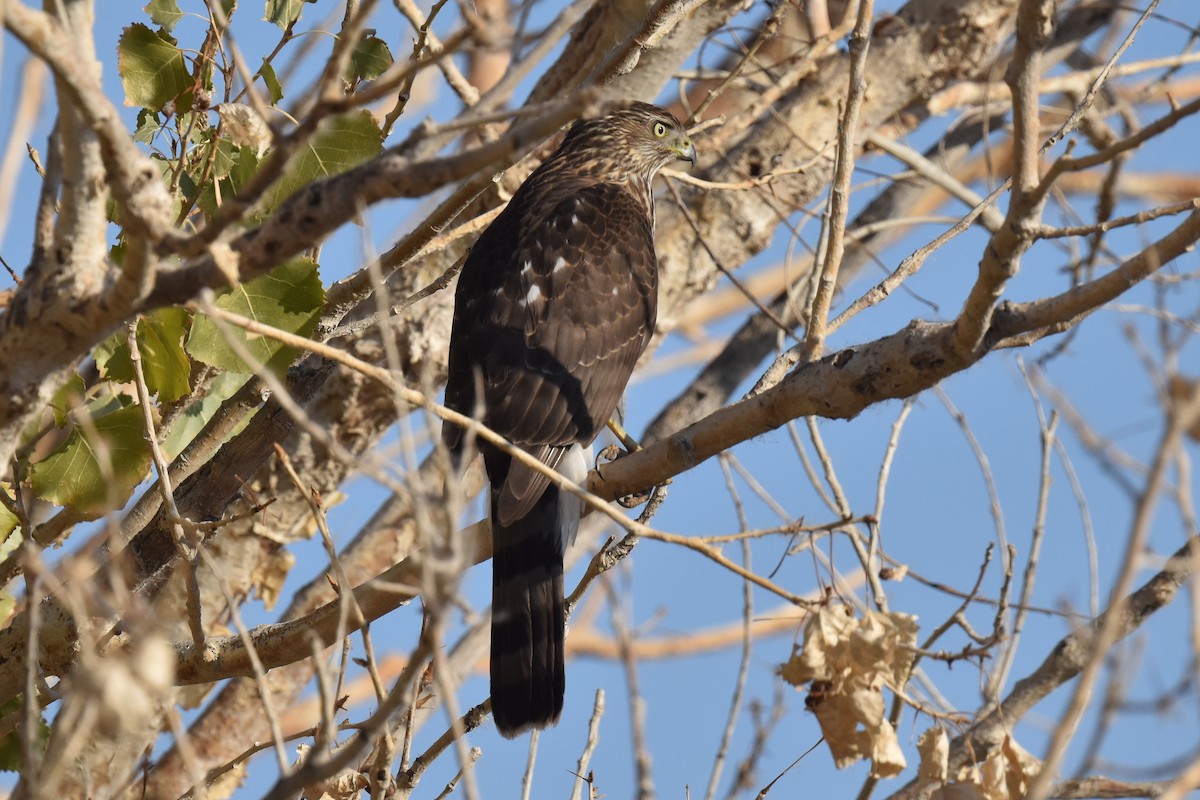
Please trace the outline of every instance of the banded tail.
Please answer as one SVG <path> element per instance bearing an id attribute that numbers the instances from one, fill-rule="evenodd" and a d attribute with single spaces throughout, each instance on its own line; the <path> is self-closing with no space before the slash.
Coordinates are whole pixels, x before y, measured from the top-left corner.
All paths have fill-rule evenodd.
<path id="1" fill-rule="evenodd" d="M 498 508 L 509 466 L 489 459 L 489 476 L 492 480 L 491 503 L 493 554 L 493 593 L 490 672 L 493 717 L 501 734 L 510 739 L 531 728 L 542 729 L 557 722 L 562 711 L 565 688 L 565 612 L 563 575 L 565 550 L 575 539 L 582 512 L 582 501 L 554 485 L 547 486 L 529 512 L 504 524 Z M 575 446 L 565 449 L 557 464 L 559 471 L 577 483 L 585 480 L 592 449 Z"/>
<path id="2" fill-rule="evenodd" d="M 551 485 L 527 515 L 508 526 L 499 525 L 495 507 L 497 492 L 493 489 L 493 593 L 490 670 L 493 717 L 501 734 L 510 739 L 531 728 L 543 728 L 557 722 L 562 711 L 565 688 L 563 566 L 564 540 L 559 529 L 559 489 Z"/>

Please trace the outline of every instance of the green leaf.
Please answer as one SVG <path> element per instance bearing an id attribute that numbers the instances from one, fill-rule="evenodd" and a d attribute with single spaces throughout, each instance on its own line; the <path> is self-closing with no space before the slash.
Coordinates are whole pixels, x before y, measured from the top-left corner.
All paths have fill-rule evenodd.
<path id="1" fill-rule="evenodd" d="M 10 483 L 0 480 L 0 490 L 10 503 L 0 505 L 0 560 L 6 559 L 16 551 L 23 541 L 23 534 L 17 527 L 19 521 L 16 515 L 8 510 L 9 504 L 15 504 L 15 496 Z M 0 591 L 0 626 L 6 624 L 15 609 L 16 602 L 14 596 L 9 591 Z M 4 752 L 5 748 L 4 738 L 0 736 L 0 769 L 6 769 Z"/>
<path id="2" fill-rule="evenodd" d="M 183 15 L 178 6 L 176 0 L 151 0 L 144 8 L 154 23 L 161 26 L 164 30 L 170 33 L 175 25 Z"/>
<path id="3" fill-rule="evenodd" d="M 16 526 L 20 521 L 14 513 L 8 510 L 8 505 L 16 505 L 17 499 L 12 490 L 12 484 L 5 481 L 0 481 L 0 490 L 11 503 L 0 505 L 0 560 L 4 560 L 17 551 L 24 538 Z M 0 625 L 4 625 L 16 604 L 12 595 L 0 590 Z"/>
<path id="4" fill-rule="evenodd" d="M 176 107 L 175 112 L 177 116 L 179 129 L 186 143 L 194 145 L 202 144 L 209 129 L 208 124 L 207 113 L 188 110 L 181 101 Z M 183 96 L 191 101 L 193 93 L 189 92 Z"/>
<path id="5" fill-rule="evenodd" d="M 144 374 L 148 390 L 163 402 L 173 402 L 186 395 L 190 390 L 191 363 L 182 346 L 189 317 L 185 310 L 175 307 L 166 307 L 155 311 L 139 320 L 137 330 L 138 347 L 142 357 Z M 106 379 L 121 382 L 134 381 L 134 374 L 125 330 L 119 330 L 96 347 L 94 356 L 101 375 Z"/>
<path id="6" fill-rule="evenodd" d="M 162 444 L 163 449 L 168 460 L 176 458 L 210 420 L 227 400 L 231 397 L 250 379 L 246 374 L 231 372 L 223 372 L 215 377 L 202 398 L 192 403 L 176 418 Z M 253 416 L 253 412 L 228 435 L 231 437 L 236 434 L 241 428 Z"/>
<path id="7" fill-rule="evenodd" d="M 20 544 L 21 536 L 16 530 L 19 519 L 9 510 L 7 505 L 0 505 L 0 560 L 8 556 Z M 9 482 L 0 480 L 0 490 L 15 506 L 15 497 Z"/>
<path id="8" fill-rule="evenodd" d="M 201 86 L 204 92 L 212 93 L 214 88 L 213 76 L 215 69 L 215 59 L 207 58 L 201 62 L 201 68 L 199 74 Z M 211 103 L 211 96 L 209 99 L 209 106 Z"/>
<path id="9" fill-rule="evenodd" d="M 118 240 L 110 247 L 109 258 L 112 263 L 119 267 L 123 267 L 127 250 L 127 244 L 122 234 L 118 234 Z"/>
<path id="10" fill-rule="evenodd" d="M 81 426 L 77 426 L 58 448 L 30 468 L 30 483 L 36 495 L 54 504 L 69 507 L 85 515 L 96 516 L 124 505 L 139 482 L 145 478 L 150 464 L 150 452 L 145 437 L 141 407 L 129 405 L 92 418 L 91 426 L 98 441 Z M 108 475 L 101 467 L 101 450 L 107 451 Z"/>
<path id="11" fill-rule="evenodd" d="M 179 190 L 182 197 L 189 205 L 195 203 L 199 193 L 199 188 L 190 173 L 185 169 L 180 175 Z"/>
<path id="12" fill-rule="evenodd" d="M 227 176 L 219 180 L 220 195 L 223 201 L 236 196 L 241 189 L 257 173 L 259 162 L 254 149 L 250 147 L 237 148 L 232 165 Z M 196 203 L 208 217 L 214 216 L 218 208 L 217 197 L 217 181 L 209 181 L 204 187 Z M 236 147 L 230 143 L 229 147 Z"/>
<path id="13" fill-rule="evenodd" d="M 324 304 L 324 290 L 314 261 L 301 257 L 286 262 L 264 276 L 224 291 L 214 300 L 217 307 L 305 337 L 315 328 Z M 213 366 L 236 372 L 252 372 L 252 367 L 235 352 L 216 323 L 201 314 L 194 318 L 186 346 L 187 352 L 196 359 Z M 226 326 L 230 337 L 239 342 L 259 361 L 281 376 L 297 355 L 297 351 L 267 337 L 254 335 L 233 326 Z"/>
<path id="14" fill-rule="evenodd" d="M 175 99 L 191 86 L 192 80 L 187 70 L 183 52 L 171 43 L 166 41 L 145 25 L 138 23 L 125 28 L 118 44 L 118 68 L 126 96 L 125 104 L 131 106 L 142 106 L 157 111 L 169 102 Z"/>
<path id="15" fill-rule="evenodd" d="M 101 376 L 105 379 L 120 382 L 128 382 L 133 380 L 133 372 L 128 349 L 125 339 L 126 331 L 122 329 L 113 333 L 96 346 L 93 352 L 93 356 Z"/>
<path id="16" fill-rule="evenodd" d="M 282 87 L 271 64 L 264 58 L 260 71 L 261 76 L 268 91 L 271 106 L 276 105 L 283 97 L 283 92 Z"/>
<path id="17" fill-rule="evenodd" d="M 216 152 L 213 158 L 213 164 L 212 175 L 218 179 L 228 177 L 232 172 L 237 162 L 240 148 L 227 138 L 219 137 L 212 146 L 216 147 Z"/>
<path id="18" fill-rule="evenodd" d="M 190 393 L 191 362 L 183 348 L 183 340 L 187 331 L 189 316 L 184 309 L 176 307 L 164 307 L 139 320 L 137 331 L 138 346 L 143 362 L 143 371 L 149 391 L 157 395 L 160 402 L 173 402 Z"/>
<path id="19" fill-rule="evenodd" d="M 281 28 L 286 29 L 289 24 L 299 20 L 302 10 L 302 3 L 315 3 L 317 0 L 266 0 L 264 19 L 275 24 Z"/>
<path id="20" fill-rule="evenodd" d="M 352 83 L 361 80 L 373 80 L 383 74 L 393 64 L 393 57 L 387 44 L 383 40 L 372 34 L 368 34 L 359 40 L 352 54 L 346 70 L 345 79 Z"/>
<path id="21" fill-rule="evenodd" d="M 6 559 L 20 547 L 24 539 L 22 533 L 17 527 L 19 521 L 17 517 L 9 511 L 7 506 L 0 504 L 0 560 Z M 15 597 L 8 591 L 0 591 L 0 626 L 6 625 L 16 607 Z M 0 482 L 0 489 L 10 501 L 15 501 L 14 494 L 11 490 L 11 484 L 4 482 Z M 0 754 L 0 769 L 4 769 L 4 757 Z M 4 748 L 3 740 L 0 736 L 0 753 Z"/>
<path id="22" fill-rule="evenodd" d="M 21 767 L 21 730 L 19 724 L 16 728 L 0 738 L 0 770 L 8 772 L 18 772 Z M 39 755 L 45 754 L 50 734 L 50 729 L 43 716 L 39 715 L 36 731 L 34 751 Z M 18 695 L 0 705 L 0 714 L 4 717 L 21 713 L 24 703 L 23 695 Z M 3 595 L 9 598 L 8 592 Z"/>
<path id="23" fill-rule="evenodd" d="M 85 384 L 83 378 L 77 373 L 73 373 L 66 383 L 56 391 L 52 398 L 50 405 L 54 412 L 55 425 L 61 428 L 67 425 L 67 416 L 75 406 L 82 404 L 85 391 Z"/>
<path id="24" fill-rule="evenodd" d="M 279 206 L 284 200 L 302 187 L 315 179 L 341 173 L 379 154 L 382 150 L 382 132 L 371 113 L 364 110 L 334 117 L 326 121 L 319 132 L 301 153 L 291 159 L 280 177 L 267 191 L 258 209 L 264 216 Z"/>
<path id="25" fill-rule="evenodd" d="M 152 144 L 154 139 L 162 127 L 162 122 L 159 117 L 158 113 L 147 108 L 143 108 L 138 112 L 137 125 L 134 137 L 136 141 L 147 144 Z"/>

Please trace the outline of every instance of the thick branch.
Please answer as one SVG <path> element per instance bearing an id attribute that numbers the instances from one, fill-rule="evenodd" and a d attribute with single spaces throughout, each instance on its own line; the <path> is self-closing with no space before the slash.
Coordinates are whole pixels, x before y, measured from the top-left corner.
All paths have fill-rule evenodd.
<path id="1" fill-rule="evenodd" d="M 492 173 L 515 161 L 565 124 L 581 116 L 593 116 L 605 107 L 606 95 L 589 90 L 560 103 L 549 112 L 513 127 L 503 138 L 456 155 L 418 162 L 400 155 L 394 148 L 344 173 L 310 183 L 291 196 L 264 224 L 229 242 L 240 277 L 245 281 L 259 276 L 286 259 L 320 243 L 324 237 L 359 214 L 364 208 L 385 199 L 425 196 L 439 188 L 463 179 L 489 180 Z M 212 253 L 184 263 L 179 268 L 161 272 L 146 304 L 151 307 L 181 303 L 193 298 L 201 288 L 223 286 L 228 281 Z"/>
<path id="2" fill-rule="evenodd" d="M 17 0 L 11 0 L 5 4 L 3 19 L 5 26 L 28 48 L 51 67 L 60 86 L 69 91 L 76 107 L 100 140 L 114 196 L 120 206 L 122 220 L 128 234 L 156 241 L 172 235 L 173 204 L 160 177 L 159 171 L 138 147 L 121 121 L 118 110 L 106 97 L 97 77 L 91 70 L 93 62 L 85 58 L 81 59 L 71 36 L 48 14 L 32 10 Z"/>
<path id="3" fill-rule="evenodd" d="M 1062 639 L 1034 672 L 1017 683 L 1002 704 L 974 725 L 968 733 L 954 740 L 951 746 L 950 774 L 956 774 L 960 768 L 984 760 L 994 747 L 1001 745 L 1016 721 L 1022 719 L 1029 710 L 1058 687 L 1077 676 L 1095 656 L 1098 633 L 1112 614 L 1119 615 L 1115 630 L 1117 642 L 1139 628 L 1150 616 L 1170 603 L 1175 597 L 1178 590 L 1191 576 L 1195 557 L 1200 550 L 1200 538 L 1193 537 L 1171 557 L 1164 569 L 1128 597 L 1120 600 L 1097 620 Z"/>
<path id="4" fill-rule="evenodd" d="M 611 498 L 635 494 L 691 468 L 726 449 L 806 415 L 850 420 L 868 406 L 888 400 L 910 397 L 971 366 L 1003 340 L 1042 329 L 1065 330 L 1096 309 L 1189 250 L 1200 237 L 1200 211 L 1195 212 L 1160 240 L 1150 245 L 1106 275 L 1051 298 L 1000 307 L 984 339 L 986 347 L 965 353 L 956 346 L 954 323 L 913 322 L 899 332 L 863 345 L 847 348 L 814 363 L 801 366 L 773 389 L 723 408 L 678 433 L 604 467 L 590 476 L 589 489 L 600 497 Z"/>
<path id="5" fill-rule="evenodd" d="M 579 113 L 594 113 L 601 105 L 596 92 L 585 92 L 559 104 L 552 112 L 514 127 L 505 137 L 462 154 L 416 163 L 390 151 L 342 175 L 309 184 L 286 201 L 264 224 L 233 239 L 226 254 L 245 281 L 262 274 L 284 260 L 320 242 L 329 233 L 356 216 L 364 206 L 387 198 L 420 196 L 449 183 L 511 163 Z M 225 285 L 228 273 L 217 265 L 217 256 L 211 253 L 158 273 L 154 288 L 144 302 L 97 287 L 90 292 L 60 298 L 38 309 L 37 326 L 29 324 L 30 292 L 19 292 L 0 321 L 0 461 L 8 463 L 19 435 L 33 415 L 40 413 L 57 385 L 57 380 L 134 311 L 186 302 L 204 288 Z M 154 182 L 161 190 L 161 181 L 155 171 Z"/>

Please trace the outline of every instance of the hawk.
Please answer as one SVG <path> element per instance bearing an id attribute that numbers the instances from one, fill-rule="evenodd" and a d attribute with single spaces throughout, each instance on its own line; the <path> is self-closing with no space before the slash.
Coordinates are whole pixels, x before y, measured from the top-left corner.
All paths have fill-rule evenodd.
<path id="1" fill-rule="evenodd" d="M 580 483 L 587 476 L 590 446 L 613 413 L 656 325 L 657 287 L 652 181 L 659 169 L 675 160 L 695 161 L 695 148 L 677 118 L 653 105 L 638 102 L 602 117 L 575 123 L 557 150 L 518 188 L 505 209 L 479 237 L 458 278 L 449 353 L 446 405 L 481 422 L 544 464 Z M 550 485 L 549 479 L 485 442 L 479 443 L 490 485 L 490 512 L 493 548 L 493 606 L 490 666 L 492 710 L 498 730 L 507 737 L 555 723 L 561 714 L 565 686 L 563 556 L 577 529 L 583 508 L 579 499 Z M 442 438 L 453 453 L 462 454 L 462 429 L 446 424 Z"/>

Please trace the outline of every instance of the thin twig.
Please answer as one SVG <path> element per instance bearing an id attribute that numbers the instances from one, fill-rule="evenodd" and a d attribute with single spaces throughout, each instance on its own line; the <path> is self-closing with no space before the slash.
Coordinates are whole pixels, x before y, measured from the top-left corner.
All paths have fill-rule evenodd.
<path id="1" fill-rule="evenodd" d="M 809 316 L 801 357 L 802 362 L 810 362 L 822 354 L 827 334 L 827 320 L 845 248 L 845 227 L 849 209 L 850 185 L 854 169 L 858 132 L 858 117 L 866 92 L 865 69 L 870 40 L 870 30 L 873 14 L 874 0 L 859 0 L 856 23 L 849 40 L 850 61 L 849 72 L 849 87 L 844 110 L 840 123 L 833 177 L 831 181 L 826 253 Z"/>
<path id="2" fill-rule="evenodd" d="M 196 575 L 197 543 L 189 533 L 192 529 L 180 515 L 174 498 L 167 461 L 159 444 L 154 416 L 154 412 L 145 378 L 137 336 L 139 324 L 137 320 L 129 325 L 126 340 L 133 369 L 136 389 L 146 431 L 146 437 L 158 478 L 157 485 L 161 494 L 163 504 L 167 509 L 174 542 L 184 564 L 184 574 L 187 590 L 187 619 L 194 644 L 197 650 L 203 650 L 205 637 L 201 616 L 201 599 L 199 583 Z"/>
<path id="3" fill-rule="evenodd" d="M 533 787 L 533 777 L 541 731 L 534 729 L 530 736 L 528 756 L 525 770 L 522 777 L 522 792 L 521 796 L 522 800 L 530 800 Z"/>
<path id="4" fill-rule="evenodd" d="M 715 754 L 704 800 L 714 800 L 742 706 L 752 651 L 753 596 L 752 583 L 743 579 L 743 628 L 741 657 L 724 729 Z M 739 497 L 727 459 L 722 457 L 720 461 L 728 490 L 735 505 L 740 528 L 745 529 L 747 521 L 744 507 Z M 751 568 L 751 552 L 748 539 L 741 542 L 743 564 L 749 572 Z"/>
<path id="5" fill-rule="evenodd" d="M 1012 627 L 1012 633 L 1007 644 L 992 670 L 989 680 L 989 688 L 997 701 L 1001 690 L 1007 681 L 1028 613 L 1026 607 L 1031 601 L 1044 536 L 1051 481 L 1050 469 L 1059 418 L 1057 412 L 1052 411 L 1048 421 L 1044 409 L 1035 391 L 1023 364 L 1018 360 L 1018 365 L 1032 398 L 1038 419 L 1041 449 L 1039 480 L 1035 517 L 1016 615 Z"/>
<path id="6" fill-rule="evenodd" d="M 625 617 L 626 611 L 618 593 L 609 586 L 609 597 L 612 623 L 623 663 L 630 709 L 630 743 L 635 771 L 636 796 L 638 800 L 652 800 L 656 796 L 651 771 L 651 756 L 647 745 L 645 732 L 646 704 L 640 691 L 637 673 L 637 661 L 631 647 L 632 635 Z"/>
<path id="7" fill-rule="evenodd" d="M 1091 654 L 1079 677 L 1066 709 L 1054 730 L 1041 771 L 1030 787 L 1027 796 L 1031 800 L 1043 800 L 1049 795 L 1051 784 L 1065 755 L 1066 748 L 1088 705 L 1092 688 L 1110 648 L 1120 636 L 1124 621 L 1125 596 L 1129 591 L 1138 567 L 1137 554 L 1141 552 L 1148 535 L 1153 513 L 1166 478 L 1166 474 L 1183 432 L 1200 420 L 1200 392 L 1196 392 L 1187 404 L 1172 410 L 1155 455 L 1145 487 L 1136 505 L 1134 518 L 1121 563 L 1122 567 L 1111 593 L 1113 600 L 1110 607 L 1097 626 Z"/>
<path id="8" fill-rule="evenodd" d="M 452 725 L 423 752 L 413 759 L 411 766 L 402 771 L 397 777 L 397 788 L 401 790 L 410 790 L 415 787 L 429 766 L 441 756 L 461 734 L 475 730 L 487 717 L 491 709 L 491 701 L 489 699 L 469 709 L 459 720 L 457 725 Z"/>
<path id="9" fill-rule="evenodd" d="M 605 693 L 603 688 L 597 688 L 595 697 L 593 711 L 589 721 L 587 737 L 574 774 L 576 779 L 574 783 L 570 800 L 582 800 L 582 788 L 585 781 L 592 787 L 592 777 L 588 770 L 590 760 L 599 742 L 599 730 L 600 722 L 605 710 Z M 594 792 L 589 788 L 589 800 L 594 800 Z"/>
<path id="10" fill-rule="evenodd" d="M 221 573 L 221 565 L 202 546 L 197 549 L 199 557 L 214 576 L 222 594 L 238 635 L 242 641 L 252 668 L 254 678 L 257 684 L 264 713 L 268 720 L 281 773 L 286 776 L 292 771 L 286 754 L 283 735 L 265 677 L 266 670 L 258 655 L 248 630 L 242 621 L 238 608 L 239 604 L 229 590 L 227 583 Z"/>

